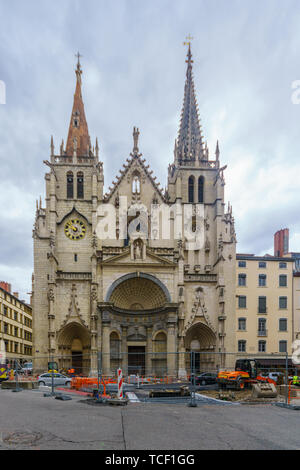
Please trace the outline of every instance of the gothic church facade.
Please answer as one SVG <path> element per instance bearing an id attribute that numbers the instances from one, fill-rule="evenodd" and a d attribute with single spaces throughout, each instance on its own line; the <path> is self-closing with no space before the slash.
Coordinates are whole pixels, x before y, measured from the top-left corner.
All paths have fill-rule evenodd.
<path id="1" fill-rule="evenodd" d="M 224 168 L 220 163 L 220 155 L 218 143 L 212 160 L 202 135 L 195 94 L 192 70 L 192 56 L 189 44 L 183 106 L 178 136 L 175 142 L 174 158 L 168 169 L 167 188 L 163 191 L 139 150 L 139 129 L 133 129 L 133 149 L 109 191 L 104 194 L 104 169 L 99 157 L 98 141 L 92 148 L 81 91 L 81 66 L 78 59 L 76 71 L 76 86 L 67 142 L 61 144 L 59 155 L 55 153 L 52 139 L 50 159 L 44 162 L 49 169 L 45 176 L 46 186 L 45 207 L 40 200 L 37 206 L 33 233 L 34 247 L 33 302 L 34 362 L 36 371 L 46 371 L 49 359 L 54 358 L 60 368 L 73 367 L 85 374 L 94 374 L 97 369 L 97 355 L 102 352 L 102 372 L 106 375 L 114 375 L 117 367 L 122 367 L 124 376 L 131 373 L 185 376 L 189 369 L 189 351 L 201 352 L 201 364 L 206 369 L 221 366 L 225 356 L 212 353 L 235 351 L 235 274 L 236 238 L 231 207 L 225 208 L 224 197 Z M 160 207 L 164 208 L 169 228 L 168 236 L 162 236 Z M 187 219 L 181 218 L 178 229 L 177 206 L 190 215 Z M 105 219 L 109 209 L 114 215 L 114 220 L 105 225 Z M 185 226 L 191 224 L 192 239 L 185 235 Z M 201 238 L 201 243 L 193 243 L 193 233 Z M 153 207 L 158 209 L 158 218 L 151 217 Z M 99 228 L 104 227 L 111 236 L 106 236 Z"/>

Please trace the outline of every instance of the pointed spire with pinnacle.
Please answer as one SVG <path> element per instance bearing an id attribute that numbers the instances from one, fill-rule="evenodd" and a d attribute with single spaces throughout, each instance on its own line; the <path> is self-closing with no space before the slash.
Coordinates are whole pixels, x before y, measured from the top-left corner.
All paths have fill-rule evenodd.
<path id="1" fill-rule="evenodd" d="M 80 55 L 79 53 L 75 55 L 78 59 L 77 66 L 75 70 L 76 76 L 76 88 L 75 90 L 73 106 L 68 135 L 66 147 L 66 156 L 73 156 L 75 150 L 77 155 L 78 156 L 88 156 L 91 151 L 91 147 L 90 140 L 87 123 L 85 115 L 84 106 L 82 98 L 81 87 L 81 77 L 82 73 L 80 61 Z"/>
<path id="2" fill-rule="evenodd" d="M 184 160 L 188 161 L 199 160 L 203 159 L 203 144 L 201 130 L 198 113 L 197 103 L 195 94 L 193 77 L 192 72 L 192 62 L 193 64 L 190 41 L 183 44 L 188 45 L 187 61 L 186 59 L 187 67 L 184 95 L 184 99 L 177 142 L 177 160 L 179 163 Z M 188 36 L 188 40 L 193 39 Z"/>
<path id="3" fill-rule="evenodd" d="M 139 135 L 139 129 L 135 127 L 133 129 L 133 139 L 134 143 L 133 148 L 133 155 L 138 155 L 139 151 L 138 143 Z"/>

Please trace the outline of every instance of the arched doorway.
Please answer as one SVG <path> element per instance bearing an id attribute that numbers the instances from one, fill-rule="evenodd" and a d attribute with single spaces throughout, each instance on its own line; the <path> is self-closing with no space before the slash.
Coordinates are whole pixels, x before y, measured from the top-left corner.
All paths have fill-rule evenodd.
<path id="1" fill-rule="evenodd" d="M 195 351 L 195 373 L 198 374 L 204 372 L 215 372 L 217 361 L 217 355 L 211 353 L 215 352 L 216 342 L 216 334 L 206 324 L 199 322 L 190 327 L 186 332 L 185 341 L 185 347 L 187 352 Z M 186 367 L 189 372 L 191 368 L 190 359 L 190 354 L 186 354 Z"/>
<path id="2" fill-rule="evenodd" d="M 111 302 L 117 307 L 126 310 L 144 310 L 155 309 L 163 306 L 167 302 L 171 302 L 170 294 L 162 282 L 154 276 L 144 273 L 133 273 L 121 277 L 110 286 L 106 295 L 106 301 Z"/>
<path id="3" fill-rule="evenodd" d="M 156 277 L 147 273 L 131 273 L 117 279 L 109 288 L 104 299 L 110 305 L 106 307 L 109 311 L 112 327 L 103 329 L 103 348 L 104 358 L 109 356 L 104 348 L 108 349 L 109 344 L 111 355 L 113 354 L 112 341 L 118 341 L 119 355 L 123 370 L 131 374 L 147 375 L 159 371 L 166 371 L 167 336 L 164 332 L 160 336 L 156 335 L 167 328 L 167 318 L 168 312 L 166 304 L 171 303 L 171 298 L 168 290 L 164 284 Z M 113 373 L 114 363 L 111 356 L 109 363 L 110 371 L 107 373 Z M 117 336 L 111 336 L 115 329 L 119 330 Z M 108 362 L 104 368 L 108 367 Z M 107 339 L 109 334 L 109 342 Z"/>
<path id="4" fill-rule="evenodd" d="M 90 369 L 90 334 L 88 330 L 80 324 L 76 322 L 72 322 L 63 327 L 58 334 L 58 346 L 60 354 L 59 363 L 59 369 L 68 369 L 71 367 L 75 370 L 76 374 L 88 374 Z"/>

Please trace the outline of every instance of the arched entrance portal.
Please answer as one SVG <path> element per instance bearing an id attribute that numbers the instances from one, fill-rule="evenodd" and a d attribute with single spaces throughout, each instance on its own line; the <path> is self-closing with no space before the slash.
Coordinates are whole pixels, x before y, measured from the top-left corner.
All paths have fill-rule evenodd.
<path id="1" fill-rule="evenodd" d="M 204 372 L 215 372 L 217 361 L 217 355 L 211 353 L 215 352 L 216 344 L 216 335 L 206 324 L 199 322 L 190 327 L 186 332 L 185 343 L 186 351 L 188 352 L 195 351 L 195 373 L 198 374 Z M 191 368 L 189 353 L 187 354 L 186 361 L 186 368 L 189 372 Z"/>
<path id="2" fill-rule="evenodd" d="M 131 310 L 136 311 L 154 309 L 162 307 L 167 302 L 171 301 L 169 292 L 162 282 L 152 275 L 141 273 L 137 274 L 135 273 L 123 276 L 113 283 L 109 289 L 105 300 L 113 303 L 115 307 L 130 311 Z"/>
<path id="3" fill-rule="evenodd" d="M 171 346 L 170 350 L 174 353 L 176 349 L 175 329 L 177 304 L 171 304 L 171 298 L 168 290 L 164 284 L 156 277 L 147 273 L 131 273 L 121 277 L 112 284 L 108 290 L 105 299 L 106 303 L 103 309 L 105 309 L 103 329 L 103 364 L 104 374 L 114 374 L 118 364 L 123 370 L 123 375 L 131 374 L 148 375 L 153 374 L 166 375 L 168 368 L 167 345 Z"/>
<path id="4" fill-rule="evenodd" d="M 72 322 L 61 329 L 58 335 L 58 346 L 60 354 L 59 365 L 59 369 L 65 369 L 74 368 L 76 374 L 88 374 L 90 369 L 90 335 L 87 329 L 77 322 Z"/>

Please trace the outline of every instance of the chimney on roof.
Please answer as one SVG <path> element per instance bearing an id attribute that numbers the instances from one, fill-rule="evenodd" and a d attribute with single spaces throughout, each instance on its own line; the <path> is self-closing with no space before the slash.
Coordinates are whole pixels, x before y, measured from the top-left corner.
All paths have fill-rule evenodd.
<path id="1" fill-rule="evenodd" d="M 286 228 L 278 231 L 274 234 L 274 256 L 279 257 L 283 257 L 283 256 L 288 254 L 289 250 L 289 230 L 290 229 Z"/>
<path id="2" fill-rule="evenodd" d="M 0 281 L 0 287 L 9 293 L 11 293 L 11 284 L 8 283 L 4 281 Z"/>

